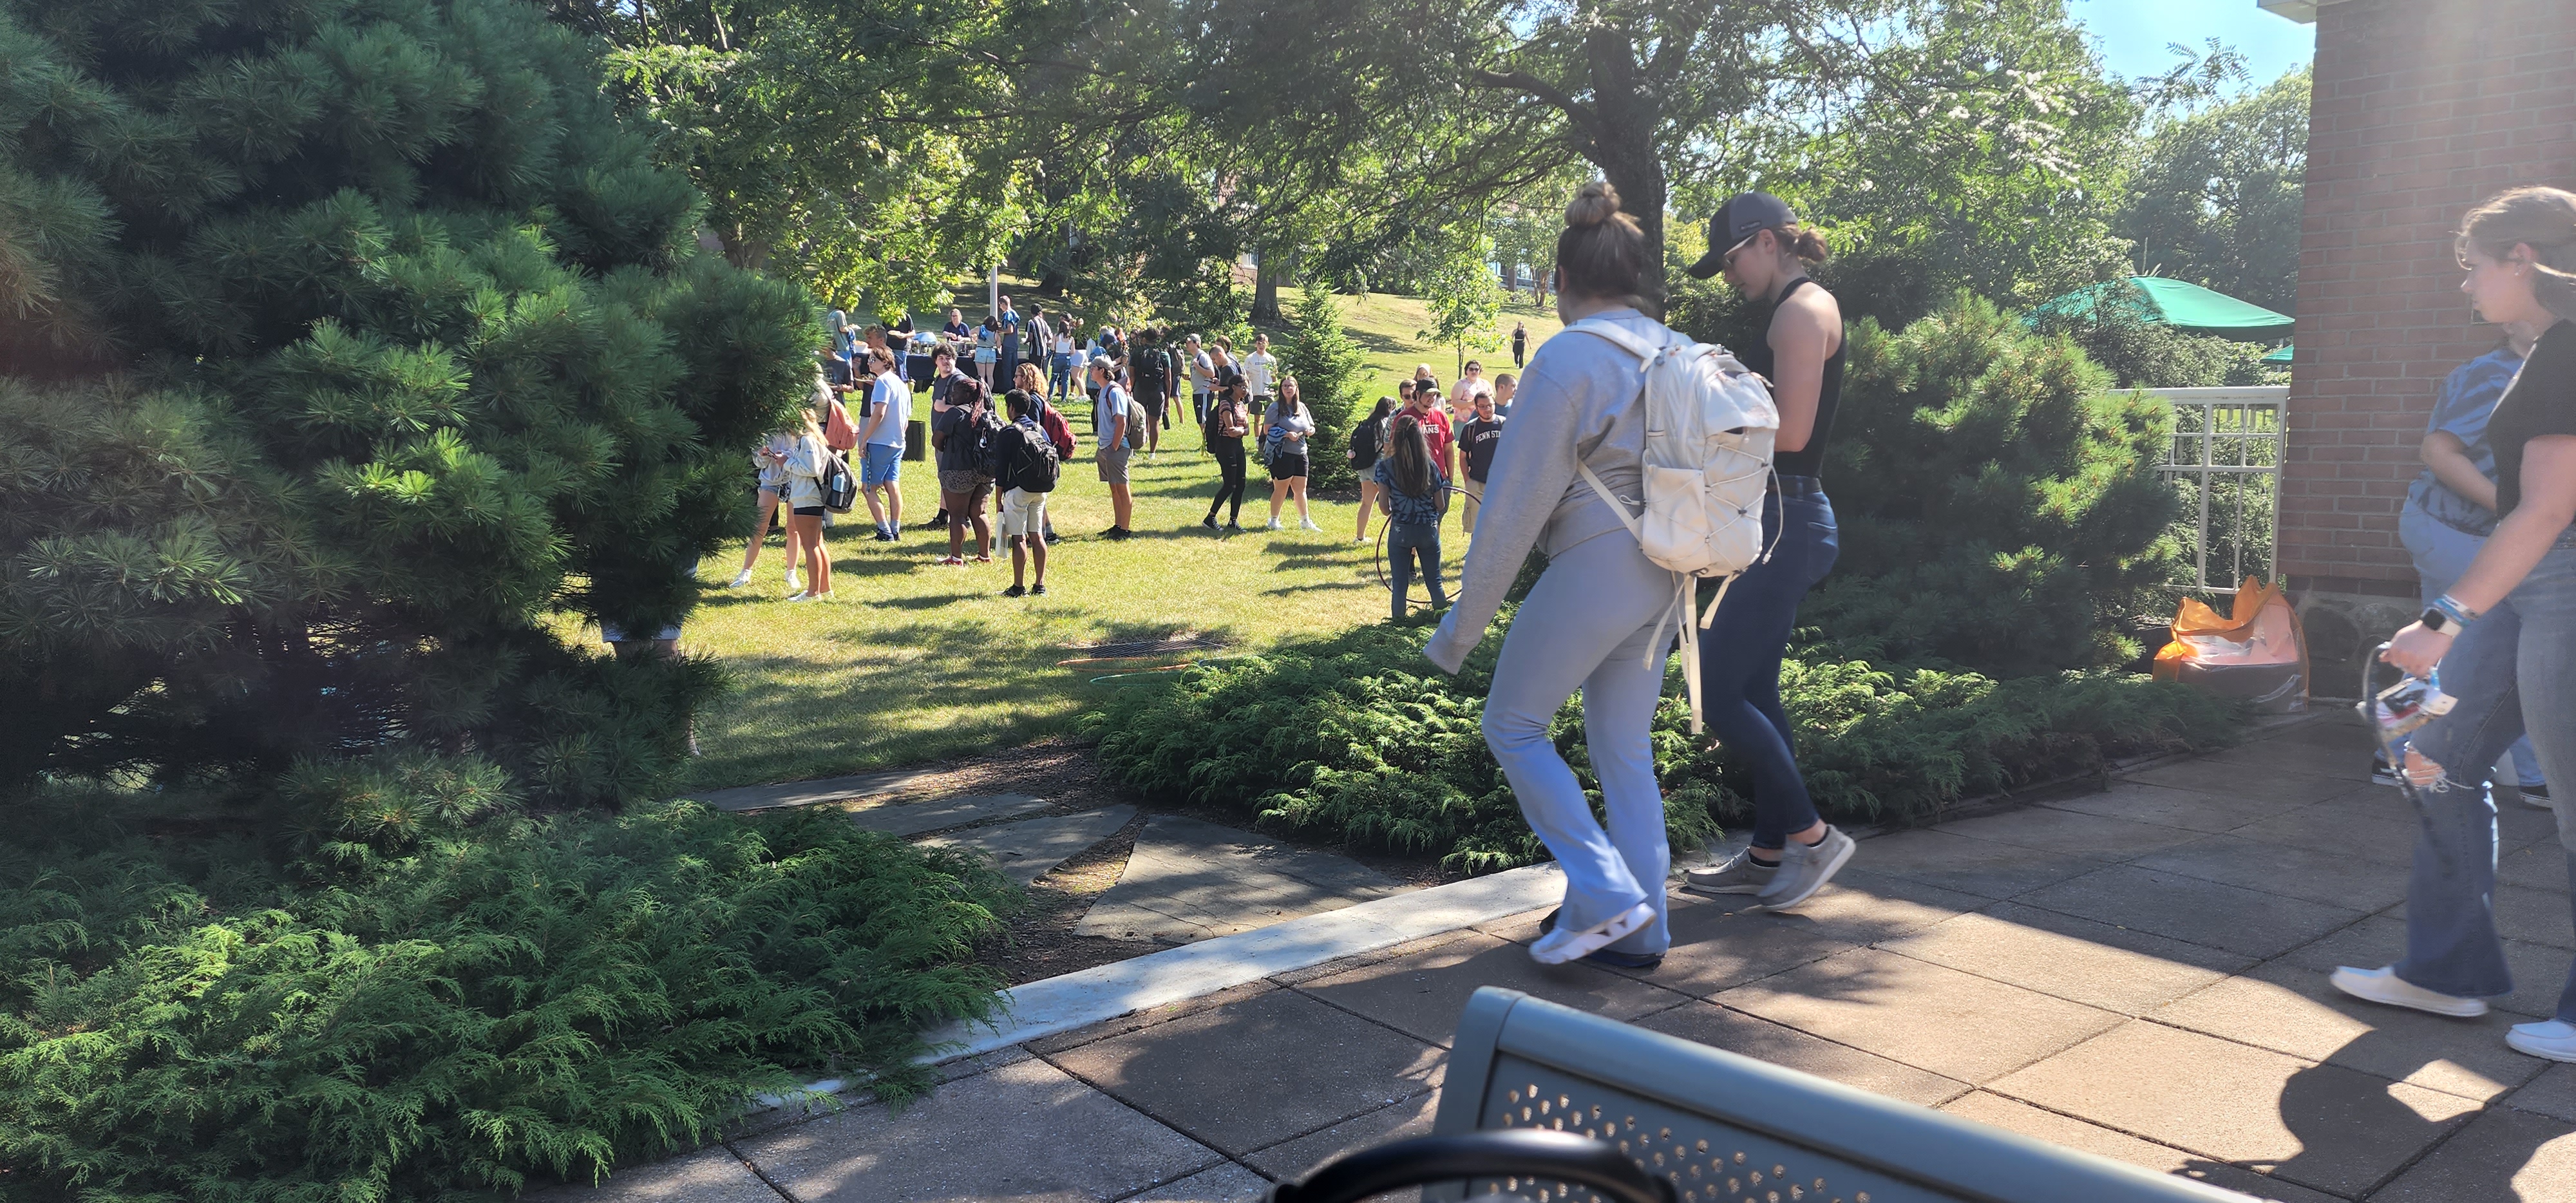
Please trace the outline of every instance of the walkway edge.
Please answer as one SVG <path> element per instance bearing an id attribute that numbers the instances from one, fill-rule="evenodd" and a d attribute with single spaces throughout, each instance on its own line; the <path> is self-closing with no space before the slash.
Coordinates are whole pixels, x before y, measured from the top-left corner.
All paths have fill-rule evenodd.
<path id="1" fill-rule="evenodd" d="M 988 1027 L 951 1024 L 927 1035 L 937 1050 L 924 1060 L 933 1065 L 975 1056 L 1159 1006 L 1200 997 L 1264 978 L 1541 908 L 1561 900 L 1564 887 L 1559 867 L 1550 862 L 1404 893 L 1033 982 L 1005 991 L 1006 1014 Z"/>

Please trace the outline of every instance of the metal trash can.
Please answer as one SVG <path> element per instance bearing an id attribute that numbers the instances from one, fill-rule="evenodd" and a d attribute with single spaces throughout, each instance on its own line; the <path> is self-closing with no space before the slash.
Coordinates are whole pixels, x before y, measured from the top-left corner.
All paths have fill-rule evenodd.
<path id="1" fill-rule="evenodd" d="M 921 420 L 908 420 L 906 427 L 906 441 L 903 459 L 907 461 L 923 461 L 927 456 L 927 446 L 926 423 Z"/>

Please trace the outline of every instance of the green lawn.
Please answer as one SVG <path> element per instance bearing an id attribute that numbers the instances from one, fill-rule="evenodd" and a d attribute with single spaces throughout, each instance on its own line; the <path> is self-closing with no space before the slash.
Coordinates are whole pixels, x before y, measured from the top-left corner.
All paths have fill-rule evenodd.
<path id="1" fill-rule="evenodd" d="M 1153 685 L 1092 682 L 1115 666 L 1057 666 L 1083 654 L 1072 646 L 1208 632 L 1241 650 L 1262 650 L 1284 639 L 1329 634 L 1386 617 L 1388 604 L 1372 561 L 1376 544 L 1354 545 L 1355 505 L 1318 500 L 1312 508 L 1322 533 L 1295 529 L 1266 531 L 1269 483 L 1257 462 L 1251 468 L 1242 536 L 1219 539 L 1198 525 L 1219 477 L 1192 427 L 1167 433 L 1160 462 L 1133 467 L 1137 539 L 1113 543 L 1095 537 L 1111 523 L 1109 499 L 1092 463 L 1088 414 L 1068 407 L 1084 446 L 1049 505 L 1063 542 L 1051 550 L 1048 597 L 1012 600 L 997 595 L 1011 581 L 1007 549 L 997 547 L 994 564 L 942 569 L 945 536 L 908 529 L 900 545 L 869 540 L 864 507 L 834 533 L 835 602 L 788 605 L 783 600 L 783 547 L 774 534 L 750 587 L 711 593 L 685 628 L 684 648 L 722 660 L 739 686 L 699 721 L 702 749 L 688 784 L 707 787 L 803 779 L 953 757 L 1060 733 L 1111 690 Z M 1413 340 L 1426 323 L 1418 300 L 1371 295 L 1348 300 L 1349 323 L 1388 390 L 1426 360 L 1446 379 L 1455 356 Z M 926 462 L 903 465 L 907 520 L 917 525 L 938 508 L 934 475 Z M 701 564 L 702 580 L 729 581 L 742 554 L 737 544 Z M 1529 322 L 1533 345 L 1558 327 L 1553 318 L 1525 310 L 1506 314 L 1497 332 L 1506 336 L 1515 317 Z M 1453 582 L 1465 539 L 1453 529 L 1444 551 Z M 1509 370 L 1508 350 L 1485 357 L 1490 371 Z"/>

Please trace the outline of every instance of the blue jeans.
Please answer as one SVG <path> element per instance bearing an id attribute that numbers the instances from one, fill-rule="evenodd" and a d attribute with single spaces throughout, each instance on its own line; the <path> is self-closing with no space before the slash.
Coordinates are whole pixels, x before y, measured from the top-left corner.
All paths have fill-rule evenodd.
<path id="1" fill-rule="evenodd" d="M 1711 627 L 1699 633 L 1704 719 L 1709 730 L 1750 777 L 1755 816 L 1751 845 L 1771 851 L 1783 848 L 1790 833 L 1810 828 L 1819 819 L 1796 763 L 1791 725 L 1780 702 L 1779 681 L 1783 656 L 1801 598 L 1831 570 L 1838 556 L 1837 530 L 1831 504 L 1814 477 L 1783 476 L 1778 491 L 1766 498 L 1763 523 L 1768 556 L 1729 585 Z"/>
<path id="2" fill-rule="evenodd" d="M 1446 608 L 1447 602 L 1442 583 L 1440 529 L 1434 524 L 1390 523 L 1385 534 L 1391 565 L 1392 610 L 1394 619 L 1401 620 L 1406 616 L 1408 597 L 1417 558 L 1435 608 Z"/>
<path id="3" fill-rule="evenodd" d="M 2427 513 L 2411 500 L 2402 510 L 2398 531 L 2418 573 L 2423 602 L 2429 608 L 2433 600 L 2448 591 L 2465 573 L 2485 541 L 2483 537 L 2458 530 Z M 2537 757 L 2527 734 L 2509 749 L 2518 785 L 2545 784 Z"/>
<path id="4" fill-rule="evenodd" d="M 1500 650 L 1481 727 L 1527 822 L 1562 867 L 1567 882 L 1560 925 L 1575 931 L 1601 925 L 1643 902 L 1654 908 L 1655 921 L 1610 946 L 1619 952 L 1662 954 L 1670 945 L 1665 884 L 1670 862 L 1664 811 L 1654 766 L 1650 730 L 1676 628 L 1666 620 L 1675 600 L 1676 576 L 1652 564 L 1625 530 L 1613 530 L 1564 550 L 1553 559 L 1515 616 Z M 1558 711 L 1577 689 L 1582 690 L 1587 756 L 1599 782 L 1608 829 L 1595 819 L 1585 792 L 1548 734 Z"/>
<path id="5" fill-rule="evenodd" d="M 2489 765 L 2528 730 L 2544 772 L 2551 781 L 2576 781 L 2576 674 L 2576 548 L 2552 550 L 2505 600 L 2462 632 L 2441 662 L 2442 688 L 2456 699 L 2453 710 L 2417 731 L 2412 748 L 2446 770 L 2439 785 L 2417 791 L 2424 804 L 2407 895 L 2407 953 L 2395 968 L 2399 977 L 2420 987 L 2461 997 L 2507 994 L 2513 988 L 2493 916 L 2496 848 L 2495 808 L 2480 786 Z M 2561 845 L 2567 850 L 2571 877 L 2576 879 L 2576 798 L 2553 790 Z M 2571 969 L 2555 1018 L 2576 1023 L 2576 969 Z"/>
<path id="6" fill-rule="evenodd" d="M 1071 383 L 1072 360 L 1070 354 L 1056 353 L 1050 356 L 1049 400 L 1061 399 L 1066 395 Z"/>

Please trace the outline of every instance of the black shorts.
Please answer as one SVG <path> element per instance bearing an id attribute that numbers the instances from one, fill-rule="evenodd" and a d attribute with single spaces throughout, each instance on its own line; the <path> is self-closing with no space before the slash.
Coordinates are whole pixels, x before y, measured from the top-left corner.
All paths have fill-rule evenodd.
<path id="1" fill-rule="evenodd" d="M 825 506 L 809 506 L 807 507 L 793 507 L 791 513 L 798 516 L 823 516 L 827 511 Z"/>
<path id="2" fill-rule="evenodd" d="M 1274 481 L 1308 477 L 1309 473 L 1308 459 L 1304 453 L 1283 453 L 1274 457 L 1269 467 L 1270 476 Z"/>

